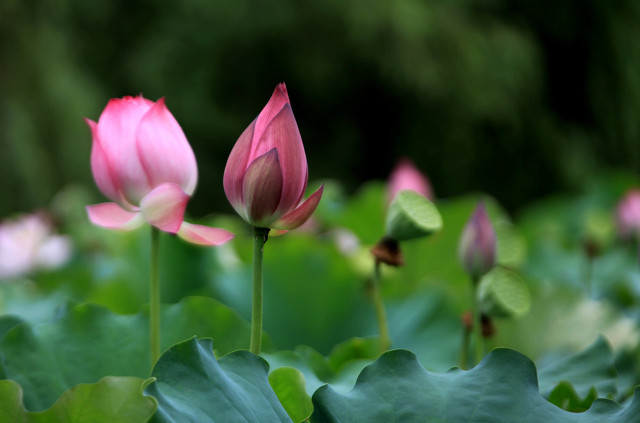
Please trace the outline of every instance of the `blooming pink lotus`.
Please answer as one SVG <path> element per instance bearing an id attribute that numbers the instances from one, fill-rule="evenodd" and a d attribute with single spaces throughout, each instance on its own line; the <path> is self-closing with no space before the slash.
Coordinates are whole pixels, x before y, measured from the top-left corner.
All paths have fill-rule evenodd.
<path id="1" fill-rule="evenodd" d="M 387 202 L 391 203 L 399 191 L 405 190 L 411 190 L 416 192 L 431 200 L 434 199 L 433 191 L 430 183 L 428 179 L 423 173 L 418 170 L 410 159 L 405 157 L 400 159 L 393 170 L 389 178 L 387 189 Z"/>
<path id="2" fill-rule="evenodd" d="M 464 229 L 460 240 L 459 249 L 459 254 L 460 260 L 465 270 L 472 276 L 477 277 L 481 276 L 490 270 L 496 263 L 496 253 L 497 247 L 496 234 L 483 202 L 479 202 L 470 219 L 467 223 Z"/>
<path id="3" fill-rule="evenodd" d="M 166 232 L 175 234 L 192 243 L 203 245 L 220 245 L 234 236 L 226 230 L 191 224 L 183 221 L 186 205 L 197 184 L 197 167 L 194 154 L 180 126 L 166 106 L 163 97 L 155 103 L 139 96 L 110 100 L 97 123 L 85 118 L 91 129 L 93 140 L 91 156 L 91 165 L 94 178 L 98 187 L 112 202 L 88 206 L 87 210 L 91 223 L 112 229 L 129 230 L 135 228 L 146 222 Z"/>
<path id="4" fill-rule="evenodd" d="M 319 203 L 323 190 L 323 185 L 306 200 L 302 202 L 308 179 L 308 168 L 302 140 L 291 107 L 285 83 L 281 83 L 276 88 L 270 100 L 254 121 L 245 129 L 232 149 L 225 168 L 224 179 L 224 190 L 229 201 L 239 215 L 254 227 L 270 228 L 287 230 L 297 228 L 309 218 Z"/>
<path id="5" fill-rule="evenodd" d="M 633 236 L 640 236 L 640 189 L 630 189 L 619 202 L 616 209 L 616 221 L 619 234 L 621 238 L 627 239 Z"/>

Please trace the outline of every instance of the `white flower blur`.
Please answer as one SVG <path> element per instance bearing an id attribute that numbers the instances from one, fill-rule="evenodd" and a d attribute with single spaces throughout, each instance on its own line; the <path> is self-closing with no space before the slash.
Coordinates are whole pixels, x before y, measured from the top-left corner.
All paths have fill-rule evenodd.
<path id="1" fill-rule="evenodd" d="M 67 236 L 52 234 L 52 226 L 44 214 L 36 213 L 5 220 L 0 223 L 0 280 L 21 277 L 39 269 L 54 269 L 66 263 L 70 258 L 72 249 L 71 242 Z"/>

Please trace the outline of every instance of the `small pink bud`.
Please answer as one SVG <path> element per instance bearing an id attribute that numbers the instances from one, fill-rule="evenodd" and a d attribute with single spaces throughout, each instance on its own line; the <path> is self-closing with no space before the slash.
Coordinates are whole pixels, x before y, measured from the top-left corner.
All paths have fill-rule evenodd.
<path id="1" fill-rule="evenodd" d="M 323 185 L 306 200 L 302 202 L 307 185 L 308 171 L 305 153 L 298 127 L 293 114 L 285 84 L 283 83 L 277 86 L 270 100 L 258 116 L 244 131 L 232 149 L 225 168 L 224 177 L 224 189 L 228 199 L 238 214 L 253 226 L 287 230 L 299 227 L 310 217 L 320 200 L 323 190 Z"/>
<path id="2" fill-rule="evenodd" d="M 188 231 L 181 230 L 186 205 L 197 184 L 197 168 L 195 156 L 180 126 L 166 106 L 163 97 L 155 103 L 140 96 L 128 97 L 110 100 L 97 122 L 85 119 L 91 129 L 93 140 L 91 156 L 91 165 L 94 178 L 98 188 L 114 203 L 104 203 L 87 207 L 89 218 L 94 224 L 113 229 L 129 230 L 139 226 L 146 221 L 164 231 L 181 236 L 185 233 L 193 234 L 201 228 L 196 225 Z M 225 242 L 233 236 L 229 232 L 216 232 L 220 237 L 214 240 L 209 232 L 204 238 L 211 246 Z M 190 241 L 196 237 L 191 236 L 185 239 Z"/>
<path id="3" fill-rule="evenodd" d="M 496 264 L 496 235 L 483 202 L 479 202 L 470 219 L 463 230 L 459 245 L 458 251 L 460 260 L 465 270 L 474 278 L 481 276 L 490 270 Z"/>
<path id="4" fill-rule="evenodd" d="M 616 220 L 619 236 L 624 239 L 628 239 L 632 237 L 640 237 L 640 189 L 630 189 L 618 203 L 616 211 Z"/>
<path id="5" fill-rule="evenodd" d="M 410 159 L 405 157 L 398 161 L 389 178 L 387 190 L 387 203 L 391 203 L 399 191 L 405 190 L 411 190 L 416 192 L 431 200 L 434 199 L 433 191 L 430 183 L 428 179 L 423 173 L 418 170 Z"/>

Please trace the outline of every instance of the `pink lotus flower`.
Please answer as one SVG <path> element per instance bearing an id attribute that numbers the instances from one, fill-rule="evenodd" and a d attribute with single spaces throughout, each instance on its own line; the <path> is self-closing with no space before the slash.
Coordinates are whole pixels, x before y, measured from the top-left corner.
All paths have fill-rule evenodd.
<path id="1" fill-rule="evenodd" d="M 49 219 L 42 212 L 20 216 L 14 219 L 9 219 L 0 223 L 0 279 L 19 277 L 39 269 L 55 269 L 68 261 L 71 255 L 72 247 L 70 239 L 62 235 L 55 235 Z"/>
<path id="2" fill-rule="evenodd" d="M 135 228 L 146 222 L 166 232 L 175 234 L 192 243 L 203 245 L 220 245 L 234 236 L 226 230 L 191 224 L 183 221 L 186 205 L 197 184 L 197 167 L 194 154 L 180 126 L 166 106 L 163 98 L 154 103 L 140 96 L 110 100 L 97 123 L 85 118 L 91 129 L 93 140 L 91 156 L 91 165 L 94 178 L 99 189 L 113 202 L 88 206 L 87 210 L 91 223 L 112 229 L 129 230 Z"/>
<path id="3" fill-rule="evenodd" d="M 387 189 L 387 202 L 391 203 L 399 191 L 405 190 L 412 190 L 422 195 L 431 200 L 434 199 L 433 191 L 430 183 L 428 179 L 423 173 L 418 170 L 410 159 L 405 157 L 399 160 L 392 172 L 389 178 Z"/>
<path id="4" fill-rule="evenodd" d="M 618 227 L 618 232 L 621 238 L 627 239 L 633 236 L 640 236 L 640 189 L 630 189 L 623 197 L 616 208 L 616 223 Z"/>
<path id="5" fill-rule="evenodd" d="M 319 203 L 323 190 L 323 185 L 306 200 L 302 202 L 308 179 L 308 169 L 303 144 L 290 104 L 285 84 L 283 83 L 277 86 L 270 100 L 254 121 L 245 129 L 232 149 L 225 168 L 224 179 L 224 190 L 229 201 L 239 215 L 252 226 L 287 230 L 297 228 L 309 218 Z"/>
<path id="6" fill-rule="evenodd" d="M 476 277 L 481 276 L 490 270 L 496 263 L 496 254 L 497 244 L 495 231 L 482 201 L 476 207 L 470 219 L 463 230 L 459 245 L 459 258 L 464 268 L 471 276 Z"/>

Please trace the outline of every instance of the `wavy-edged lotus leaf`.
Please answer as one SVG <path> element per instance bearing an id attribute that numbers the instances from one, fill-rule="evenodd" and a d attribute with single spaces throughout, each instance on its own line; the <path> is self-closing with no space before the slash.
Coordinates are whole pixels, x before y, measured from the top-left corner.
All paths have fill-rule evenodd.
<path id="1" fill-rule="evenodd" d="M 563 408 L 569 407 L 574 403 L 577 409 L 566 408 L 572 411 L 588 408 L 595 397 L 613 397 L 617 392 L 616 380 L 617 374 L 614 355 L 608 343 L 604 337 L 600 336 L 593 344 L 584 350 L 574 355 L 560 354 L 549 355 L 538 361 L 538 373 L 540 390 L 541 394 L 555 404 Z M 569 390 L 567 384 L 572 388 Z"/>
<path id="2" fill-rule="evenodd" d="M 148 377 L 151 367 L 150 362 L 148 328 L 148 315 L 146 310 L 134 315 L 119 315 L 97 305 L 83 304 L 71 308 L 68 313 L 55 321 L 34 325 L 27 323 L 18 324 L 9 330 L 0 342 L 0 373 L 19 382 L 24 390 L 24 402 L 28 409 L 39 410 L 47 408 L 66 390 L 81 383 L 93 383 L 105 376 L 125 376 Z M 236 349 L 247 347 L 250 334 L 250 325 L 229 308 L 212 299 L 203 297 L 189 297 L 177 304 L 163 306 L 161 313 L 161 347 L 166 348 L 175 343 L 196 335 L 217 338 L 217 353 L 223 354 Z M 265 349 L 269 348 L 270 342 L 265 338 Z"/>
<path id="3" fill-rule="evenodd" d="M 46 292 L 33 282 L 28 280 L 20 280 L 0 283 L 0 311 L 5 315 L 12 315 L 28 322 L 35 323 L 51 320 L 63 313 L 75 304 L 69 297 L 69 292 L 62 288 L 52 292 Z"/>
<path id="4" fill-rule="evenodd" d="M 0 421 L 10 423 L 109 423 L 113 422 L 124 423 L 146 423 L 156 410 L 156 401 L 152 398 L 143 396 L 141 390 L 143 379 L 132 377 L 106 377 L 93 384 L 80 384 L 66 391 L 62 395 L 49 409 L 39 412 L 32 412 L 25 409 L 22 403 L 22 390 L 19 384 L 12 380 L 0 380 Z"/>
<path id="5" fill-rule="evenodd" d="M 300 371 L 304 378 L 307 395 L 311 395 L 321 386 L 328 383 L 336 390 L 340 392 L 348 392 L 353 386 L 359 374 L 364 367 L 372 362 L 379 354 L 379 342 L 377 338 L 353 338 L 335 346 L 328 356 L 324 356 L 309 346 L 300 345 L 293 351 L 283 350 L 263 355 L 268 362 L 273 372 L 281 368 L 292 367 Z"/>
<path id="6" fill-rule="evenodd" d="M 209 339 L 198 339 L 193 338 L 174 345 L 161 356 L 155 366 L 148 386 L 144 389 L 144 393 L 155 397 L 158 402 L 158 410 L 152 421 L 166 423 L 196 422 L 200 423 L 217 422 L 233 423 L 238 422 L 292 422 L 269 384 L 268 377 L 268 364 L 264 359 L 247 351 L 236 351 L 218 359 L 213 355 L 213 341 Z"/>
<path id="7" fill-rule="evenodd" d="M 321 387 L 313 396 L 314 412 L 309 420 L 314 423 L 381 423 L 394 421 L 406 423 L 454 423 L 466 421 L 501 423 L 519 422 L 524 423 L 613 423 L 634 421 L 640 412 L 640 390 L 636 390 L 634 398 L 629 404 L 622 406 L 610 400 L 597 399 L 589 410 L 583 413 L 571 413 L 557 407 L 544 399 L 539 393 L 535 365 L 525 356 L 510 349 L 496 349 L 486 356 L 479 365 L 468 371 L 455 370 L 442 374 L 430 373 L 421 366 L 413 353 L 405 350 L 395 350 L 384 354 L 374 363 L 363 370 L 353 390 L 346 394 L 337 393 L 329 386 Z"/>
<path id="8" fill-rule="evenodd" d="M 386 235 L 397 241 L 404 241 L 423 237 L 431 234 L 441 229 L 442 225 L 442 218 L 436 206 L 427 198 L 411 190 L 403 190 L 398 193 L 390 205 L 387 214 L 385 226 Z"/>

